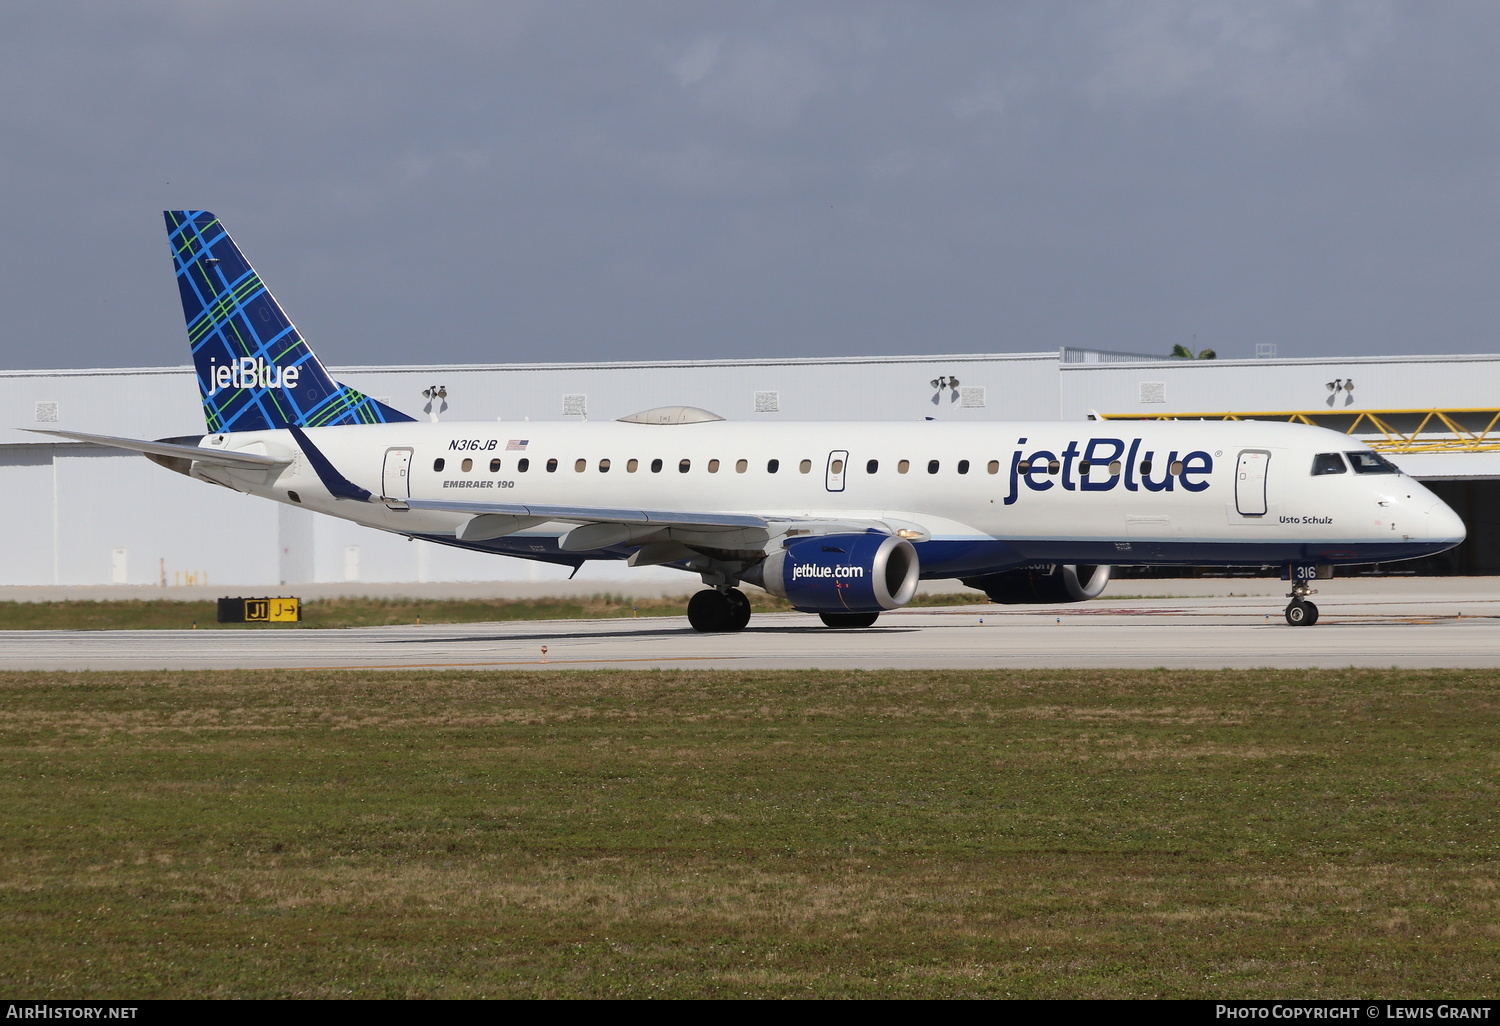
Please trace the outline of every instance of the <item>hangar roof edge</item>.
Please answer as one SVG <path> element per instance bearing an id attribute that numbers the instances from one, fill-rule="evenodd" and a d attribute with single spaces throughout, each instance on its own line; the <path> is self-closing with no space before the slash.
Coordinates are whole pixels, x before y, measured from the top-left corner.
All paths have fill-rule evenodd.
<path id="1" fill-rule="evenodd" d="M 515 363 L 433 364 L 329 364 L 331 373 L 432 373 L 446 371 L 511 371 L 669 369 L 683 368 L 968 363 L 1014 361 L 1053 361 L 1064 371 L 1118 370 L 1123 367 L 1212 369 L 1216 367 L 1471 363 L 1500 361 L 1500 353 L 1397 355 L 1340 357 L 1331 356 L 1224 359 L 1205 361 L 1163 356 L 1157 357 L 1063 346 L 1073 353 L 1097 353 L 1130 358 L 1092 362 L 1064 360 L 1061 351 L 843 357 L 756 358 L 744 359 Z M 110 376 L 144 376 L 190 374 L 194 369 L 189 365 L 152 367 L 0 369 L 0 378 Z"/>
<path id="2" fill-rule="evenodd" d="M 426 374 L 442 371 L 530 371 L 596 369 L 602 370 L 785 366 L 915 364 L 1014 361 L 1058 361 L 1057 351 L 1039 352 L 876 356 L 689 360 L 450 364 L 329 364 L 330 373 L 408 372 Z M 0 370 L 0 377 L 119 375 L 147 375 L 192 373 L 191 365 L 173 367 L 36 369 Z"/>
<path id="3" fill-rule="evenodd" d="M 1311 366 L 1397 364 L 1414 364 L 1493 362 L 1500 361 L 1500 354 L 1475 354 L 1359 356 L 1293 357 L 1200 360 L 1174 357 L 1162 357 L 1146 360 L 1123 362 L 1060 362 L 1060 369 L 1066 371 L 1083 371 L 1116 370 L 1126 366 L 1143 369 L 1160 367 L 1210 369 L 1217 367 L 1278 366 Z"/>

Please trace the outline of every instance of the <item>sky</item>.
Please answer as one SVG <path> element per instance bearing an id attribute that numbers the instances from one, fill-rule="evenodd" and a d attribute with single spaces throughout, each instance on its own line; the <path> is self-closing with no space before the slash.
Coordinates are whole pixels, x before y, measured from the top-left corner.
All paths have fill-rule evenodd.
<path id="1" fill-rule="evenodd" d="M 1282 357 L 1500 352 L 1500 60 L 1500 5 L 1481 2 L 1150 0 L 963 2 L 460 0 L 55 0 L 0 4 L 0 369 L 167 366 L 189 362 L 160 211 L 207 208 L 218 215 L 325 362 L 334 365 L 650 360 L 1043 351 L 1072 346 L 1167 354 L 1175 344 L 1245 359 L 1270 342 Z"/>

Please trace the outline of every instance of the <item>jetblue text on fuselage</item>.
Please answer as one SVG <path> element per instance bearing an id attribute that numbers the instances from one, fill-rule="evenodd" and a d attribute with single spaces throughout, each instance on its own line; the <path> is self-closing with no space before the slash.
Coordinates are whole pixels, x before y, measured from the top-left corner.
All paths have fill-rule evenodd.
<path id="1" fill-rule="evenodd" d="M 1028 453 L 1018 447 L 1010 463 L 1008 492 L 1003 504 L 1012 505 L 1019 499 L 1022 483 L 1031 491 L 1045 491 L 1057 486 L 1068 491 L 1109 491 L 1121 485 L 1128 491 L 1172 491 L 1178 484 L 1186 491 L 1199 492 L 1209 488 L 1209 480 L 1195 480 L 1211 474 L 1214 460 L 1206 451 L 1196 450 L 1183 455 L 1173 449 L 1158 461 L 1155 450 L 1141 451 L 1142 439 L 1089 438 L 1086 442 L 1071 441 L 1058 453 L 1043 449 Z M 1059 473 L 1053 473 L 1050 466 L 1059 463 Z M 1025 445 L 1027 438 L 1018 438 L 1017 446 Z M 1177 473 L 1171 471 L 1179 461 L 1181 465 Z"/>
<path id="2" fill-rule="evenodd" d="M 300 367 L 281 367 L 269 364 L 261 357 L 243 357 L 225 364 L 210 363 L 208 395 L 212 396 L 222 389 L 265 388 L 296 389 L 300 373 Z"/>
<path id="3" fill-rule="evenodd" d="M 863 566 L 831 566 L 815 564 L 794 564 L 792 577 L 793 581 L 806 578 L 863 578 L 865 569 Z"/>

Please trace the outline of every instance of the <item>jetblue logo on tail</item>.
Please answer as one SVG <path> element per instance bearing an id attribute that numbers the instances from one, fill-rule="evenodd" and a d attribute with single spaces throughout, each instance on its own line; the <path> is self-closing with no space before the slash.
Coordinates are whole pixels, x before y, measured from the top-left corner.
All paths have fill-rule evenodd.
<path id="1" fill-rule="evenodd" d="M 225 389 L 263 388 L 296 389 L 300 373 L 299 367 L 278 367 L 267 363 L 264 359 L 245 357 L 230 364 L 219 364 L 211 357 L 208 395 L 212 396 Z"/>
<path id="2" fill-rule="evenodd" d="M 165 216 L 187 330 L 199 380 L 207 426 L 212 431 L 239 431 L 411 421 L 410 417 L 332 379 L 215 216 L 207 211 L 166 211 Z"/>

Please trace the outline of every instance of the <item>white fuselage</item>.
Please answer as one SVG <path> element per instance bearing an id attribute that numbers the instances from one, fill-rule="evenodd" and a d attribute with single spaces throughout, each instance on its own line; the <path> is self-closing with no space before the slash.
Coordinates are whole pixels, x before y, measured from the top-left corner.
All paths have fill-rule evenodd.
<path id="1" fill-rule="evenodd" d="M 1312 473 L 1315 455 L 1370 451 L 1361 443 L 1329 430 L 1269 422 L 1086 422 L 958 423 L 826 422 L 755 424 L 720 421 L 690 424 L 492 422 L 398 423 L 307 429 L 307 436 L 345 478 L 376 496 L 370 503 L 333 498 L 288 431 L 277 430 L 203 436 L 201 446 L 296 458 L 276 473 L 197 467 L 194 474 L 237 489 L 389 531 L 451 543 L 473 513 L 399 508 L 404 499 L 444 499 L 506 504 L 750 513 L 762 516 L 880 521 L 913 528 L 924 576 L 958 576 L 1006 569 L 1029 562 L 1236 565 L 1381 562 L 1439 552 L 1463 540 L 1464 528 L 1456 514 L 1418 482 L 1400 473 Z M 619 547 L 561 555 L 556 542 L 578 523 L 543 523 L 473 548 L 565 562 L 626 556 Z"/>

